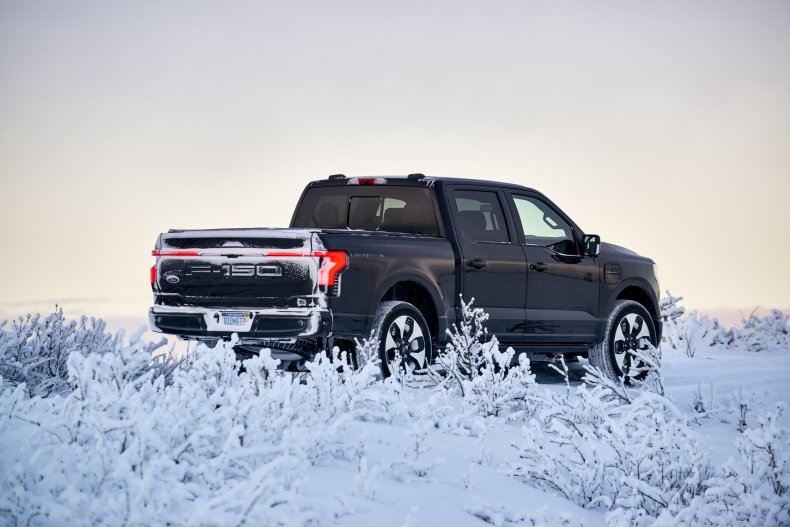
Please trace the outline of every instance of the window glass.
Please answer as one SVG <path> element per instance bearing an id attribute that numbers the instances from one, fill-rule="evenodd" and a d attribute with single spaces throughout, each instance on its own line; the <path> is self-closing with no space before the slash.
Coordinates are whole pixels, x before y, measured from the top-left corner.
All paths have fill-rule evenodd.
<path id="1" fill-rule="evenodd" d="M 539 200 L 522 196 L 513 196 L 523 233 L 525 245 L 540 245 L 551 249 L 558 253 L 574 255 L 578 254 L 571 227 L 554 211 L 544 203 Z"/>
<path id="2" fill-rule="evenodd" d="M 480 242 L 508 242 L 509 238 L 501 206 L 496 193 L 488 191 L 456 191 L 454 195 L 454 202 L 463 233 L 470 240 Z"/>
<path id="3" fill-rule="evenodd" d="M 378 230 L 438 236 L 438 227 L 430 190 L 426 188 L 389 185 L 372 185 L 368 186 L 331 186 L 308 189 L 294 218 L 292 227 L 311 228 Z"/>

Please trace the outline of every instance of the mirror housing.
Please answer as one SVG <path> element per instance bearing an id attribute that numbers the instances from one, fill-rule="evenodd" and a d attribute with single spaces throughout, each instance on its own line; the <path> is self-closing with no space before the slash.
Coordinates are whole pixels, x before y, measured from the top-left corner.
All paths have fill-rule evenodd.
<path id="1" fill-rule="evenodd" d="M 591 234 L 589 235 L 585 235 L 583 239 L 584 251 L 584 255 L 589 257 L 596 256 L 600 253 L 600 235 Z"/>

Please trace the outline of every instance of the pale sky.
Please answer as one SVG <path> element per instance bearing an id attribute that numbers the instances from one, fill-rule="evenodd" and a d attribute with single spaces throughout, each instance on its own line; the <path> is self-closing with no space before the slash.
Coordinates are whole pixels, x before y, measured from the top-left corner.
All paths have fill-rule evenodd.
<path id="1" fill-rule="evenodd" d="M 411 173 L 508 181 L 536 188 L 549 196 L 586 230 L 658 261 L 662 288 L 685 296 L 687 306 L 701 308 L 789 307 L 790 297 L 790 1 L 530 2 L 81 2 L 2 0 L 0 6 L 0 218 L 4 236 L 0 266 L 0 303 L 100 299 L 144 312 L 150 301 L 150 251 L 158 233 L 169 228 L 286 226 L 304 184 L 331 174 L 374 175 Z"/>

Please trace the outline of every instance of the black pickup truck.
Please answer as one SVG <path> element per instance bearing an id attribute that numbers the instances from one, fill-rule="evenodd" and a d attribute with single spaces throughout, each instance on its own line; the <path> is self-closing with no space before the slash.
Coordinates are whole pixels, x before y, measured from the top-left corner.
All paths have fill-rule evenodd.
<path id="1" fill-rule="evenodd" d="M 433 350 L 442 345 L 448 328 L 459 320 L 461 297 L 489 313 L 488 330 L 505 345 L 527 354 L 534 360 L 562 353 L 584 356 L 613 377 L 627 377 L 634 369 L 628 351 L 659 343 L 662 325 L 658 305 L 658 287 L 654 261 L 585 233 L 550 200 L 537 191 L 517 185 L 464 179 L 435 178 L 413 173 L 406 177 L 347 177 L 339 174 L 307 185 L 294 212 L 290 228 L 171 230 L 158 236 L 153 254 L 157 260 L 150 273 L 155 302 L 149 313 L 151 329 L 188 339 L 212 341 L 238 334 L 237 354 L 243 357 L 267 346 L 286 368 L 297 370 L 318 351 L 336 346 L 354 352 L 354 339 L 377 335 L 384 372 L 396 357 L 415 368 L 424 368 L 431 362 Z"/>

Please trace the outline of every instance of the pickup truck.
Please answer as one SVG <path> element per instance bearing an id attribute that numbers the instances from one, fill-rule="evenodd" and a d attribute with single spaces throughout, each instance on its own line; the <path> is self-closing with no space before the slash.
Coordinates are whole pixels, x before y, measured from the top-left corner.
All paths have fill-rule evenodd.
<path id="1" fill-rule="evenodd" d="M 169 231 L 159 235 L 153 251 L 156 261 L 149 274 L 155 303 L 149 310 L 150 329 L 187 339 L 210 342 L 237 335 L 236 355 L 243 358 L 269 347 L 284 369 L 297 371 L 319 351 L 337 346 L 354 356 L 355 340 L 375 336 L 385 377 L 396 363 L 419 371 L 432 363 L 433 351 L 445 343 L 448 329 L 460 319 L 462 298 L 489 313 L 487 328 L 503 344 L 535 360 L 555 358 L 559 354 L 586 357 L 614 379 L 637 375 L 630 351 L 659 343 L 662 327 L 658 304 L 659 291 L 654 262 L 627 249 L 600 241 L 597 235 L 587 234 L 542 193 L 519 185 L 476 180 L 441 178 L 412 174 L 405 177 L 347 177 L 341 174 L 309 183 L 302 194 L 288 228 L 249 228 Z"/>

